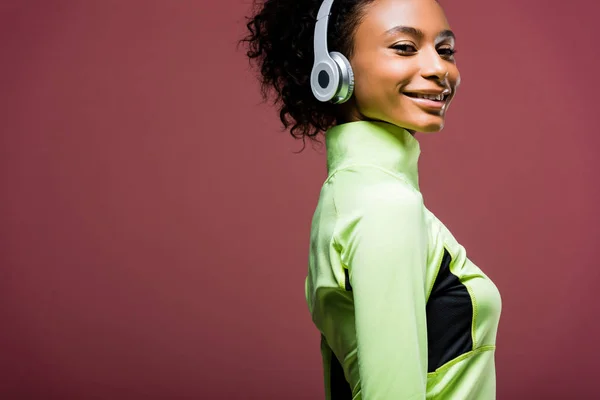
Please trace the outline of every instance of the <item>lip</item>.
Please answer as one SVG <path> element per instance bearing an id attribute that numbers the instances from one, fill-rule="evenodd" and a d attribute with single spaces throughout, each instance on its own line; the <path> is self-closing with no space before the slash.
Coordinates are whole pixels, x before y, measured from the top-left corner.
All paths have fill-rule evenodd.
<path id="1" fill-rule="evenodd" d="M 427 109 L 434 110 L 438 111 L 443 109 L 447 102 L 450 92 L 446 91 L 445 92 L 439 91 L 436 92 L 432 91 L 420 91 L 418 92 L 406 92 L 413 94 L 420 94 L 435 95 L 446 94 L 444 100 L 440 101 L 414 97 L 410 96 L 403 92 L 402 94 L 413 101 L 420 106 Z"/>
<path id="2" fill-rule="evenodd" d="M 404 93 L 418 94 L 431 95 L 438 95 L 443 94 L 448 95 L 452 92 L 451 91 L 449 88 L 442 90 L 415 90 L 416 91 L 406 90 L 402 92 Z"/>

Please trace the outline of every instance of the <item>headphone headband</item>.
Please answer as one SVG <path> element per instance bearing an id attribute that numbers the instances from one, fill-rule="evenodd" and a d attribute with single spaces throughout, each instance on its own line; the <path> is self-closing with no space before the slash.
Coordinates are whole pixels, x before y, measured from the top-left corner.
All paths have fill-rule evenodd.
<path id="1" fill-rule="evenodd" d="M 316 22 L 314 38 L 314 44 L 315 60 L 319 60 L 327 57 L 329 53 L 327 43 L 328 22 L 331 11 L 333 0 L 324 0 L 319 9 Z"/>

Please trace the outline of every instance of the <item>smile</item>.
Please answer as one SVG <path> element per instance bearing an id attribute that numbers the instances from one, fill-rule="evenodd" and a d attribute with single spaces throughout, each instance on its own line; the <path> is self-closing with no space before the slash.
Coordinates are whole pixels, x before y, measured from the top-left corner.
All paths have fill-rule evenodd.
<path id="1" fill-rule="evenodd" d="M 426 99 L 436 101 L 445 101 L 450 93 L 444 94 L 445 93 L 435 94 L 429 94 L 415 93 L 405 92 L 402 94 L 404 94 L 409 97 L 422 99 Z"/>
<path id="2" fill-rule="evenodd" d="M 403 92 L 402 94 L 408 97 L 413 101 L 422 107 L 428 109 L 441 110 L 445 105 L 450 93 L 429 94 L 417 93 Z"/>

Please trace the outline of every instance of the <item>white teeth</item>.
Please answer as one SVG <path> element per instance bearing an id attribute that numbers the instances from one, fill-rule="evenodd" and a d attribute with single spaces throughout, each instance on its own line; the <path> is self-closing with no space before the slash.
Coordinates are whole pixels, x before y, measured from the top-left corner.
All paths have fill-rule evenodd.
<path id="1" fill-rule="evenodd" d="M 439 94 L 441 95 L 435 95 L 419 94 L 415 94 L 415 97 L 420 98 L 426 99 L 439 101 L 443 100 L 444 96 L 445 95 Z"/>

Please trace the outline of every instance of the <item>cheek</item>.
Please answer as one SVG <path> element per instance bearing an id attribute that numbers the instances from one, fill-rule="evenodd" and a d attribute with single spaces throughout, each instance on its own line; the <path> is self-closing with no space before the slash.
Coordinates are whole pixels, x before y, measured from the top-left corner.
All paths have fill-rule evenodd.
<path id="1" fill-rule="evenodd" d="M 361 65 L 354 69 L 355 77 L 355 94 L 358 102 L 368 107 L 368 103 L 378 103 L 384 101 L 388 102 L 398 97 L 400 90 L 410 82 L 412 74 L 410 66 L 397 60 L 393 61 L 388 58 L 384 57 L 383 58 L 375 59 L 365 65 Z"/>
<path id="2" fill-rule="evenodd" d="M 447 110 L 449 106 L 452 102 L 456 96 L 461 82 L 461 78 L 459 74 L 457 73 L 454 75 L 450 74 L 450 84 L 452 91 L 451 97 L 447 100 L 447 104 L 446 109 Z"/>
<path id="3" fill-rule="evenodd" d="M 450 69 L 449 67 L 449 73 L 451 85 L 454 89 L 458 88 L 460 86 L 461 80 L 460 72 L 455 64 L 454 63 Z"/>

